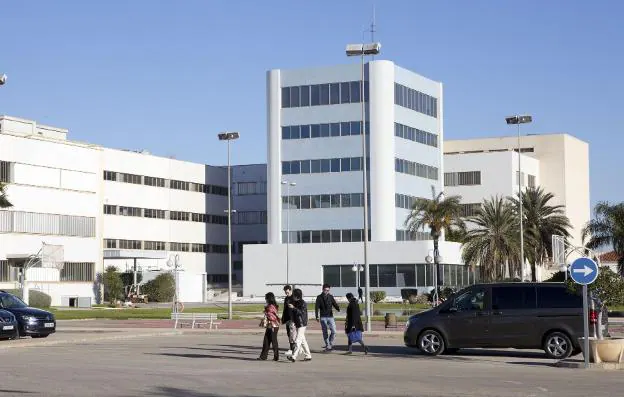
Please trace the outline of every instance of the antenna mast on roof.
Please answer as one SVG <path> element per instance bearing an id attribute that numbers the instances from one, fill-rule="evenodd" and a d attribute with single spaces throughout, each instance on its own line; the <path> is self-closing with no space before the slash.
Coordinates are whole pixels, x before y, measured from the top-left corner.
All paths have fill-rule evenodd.
<path id="1" fill-rule="evenodd" d="M 373 12 L 372 19 L 369 32 L 370 32 L 371 36 L 371 43 L 374 43 L 375 41 L 376 24 L 375 11 L 375 4 L 373 4 Z M 374 54 L 372 57 L 374 61 Z"/>

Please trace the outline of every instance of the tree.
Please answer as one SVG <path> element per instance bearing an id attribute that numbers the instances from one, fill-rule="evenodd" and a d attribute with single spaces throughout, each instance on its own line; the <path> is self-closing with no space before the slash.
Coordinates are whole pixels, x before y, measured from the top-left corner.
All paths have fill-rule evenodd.
<path id="1" fill-rule="evenodd" d="M 599 202 L 594 209 L 594 219 L 590 220 L 584 228 L 582 232 L 583 240 L 589 239 L 585 246 L 593 249 L 609 245 L 613 246 L 613 249 L 618 257 L 618 273 L 624 277 L 624 202 L 612 205 L 607 202 Z"/>
<path id="2" fill-rule="evenodd" d="M 108 266 L 105 270 L 103 278 L 105 293 L 105 299 L 112 303 L 123 298 L 124 288 L 122 280 L 120 274 L 115 266 Z"/>
<path id="3" fill-rule="evenodd" d="M 487 281 L 501 280 L 506 278 L 507 271 L 511 277 L 521 272 L 519 256 L 520 252 L 519 231 L 518 219 L 515 215 L 511 204 L 502 197 L 497 196 L 484 201 L 477 215 L 468 219 L 475 227 L 467 232 L 463 247 L 462 256 L 465 264 L 474 267 L 479 266 L 482 280 Z"/>
<path id="4" fill-rule="evenodd" d="M 571 225 L 562 205 L 550 205 L 549 203 L 555 196 L 551 193 L 547 193 L 540 187 L 529 187 L 523 194 L 522 198 L 525 245 L 525 257 L 531 265 L 532 281 L 537 281 L 537 265 L 542 266 L 547 258 L 552 258 L 552 235 L 558 235 L 568 238 L 570 237 L 569 230 Z M 515 197 L 508 198 L 513 205 L 515 215 L 519 217 L 519 200 L 520 194 Z"/>
<path id="5" fill-rule="evenodd" d="M 1 182 L 0 183 L 0 208 L 8 208 L 13 206 L 11 202 L 8 199 L 6 191 L 6 185 Z"/>
<path id="6" fill-rule="evenodd" d="M 159 275 L 152 280 L 149 281 L 142 286 L 142 292 L 148 295 L 149 301 L 160 302 L 172 302 L 175 295 L 175 279 L 173 273 L 164 273 Z"/>

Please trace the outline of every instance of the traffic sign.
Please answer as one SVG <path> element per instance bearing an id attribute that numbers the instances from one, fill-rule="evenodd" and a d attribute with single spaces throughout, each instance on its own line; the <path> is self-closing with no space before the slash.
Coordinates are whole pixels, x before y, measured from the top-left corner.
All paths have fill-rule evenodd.
<path id="1" fill-rule="evenodd" d="M 596 279 L 598 275 L 599 271 L 598 265 L 590 258 L 583 257 L 575 260 L 570 266 L 570 270 L 569 270 L 572 280 L 581 285 L 587 285 L 593 283 Z"/>

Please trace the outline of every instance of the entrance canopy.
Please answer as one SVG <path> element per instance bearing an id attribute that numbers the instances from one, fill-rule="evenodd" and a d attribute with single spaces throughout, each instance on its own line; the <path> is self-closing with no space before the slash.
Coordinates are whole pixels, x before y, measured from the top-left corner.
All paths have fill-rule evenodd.
<path id="1" fill-rule="evenodd" d="M 103 252 L 104 259 L 168 259 L 168 254 L 164 251 L 149 251 L 135 250 L 113 249 L 105 249 Z"/>

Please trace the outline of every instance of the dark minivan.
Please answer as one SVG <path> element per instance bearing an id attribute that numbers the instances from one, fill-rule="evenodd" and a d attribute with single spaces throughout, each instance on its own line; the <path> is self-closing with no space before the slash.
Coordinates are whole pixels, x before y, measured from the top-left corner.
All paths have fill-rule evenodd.
<path id="1" fill-rule="evenodd" d="M 583 319 L 582 296 L 568 290 L 564 283 L 501 283 L 499 284 L 477 284 L 466 288 L 454 294 L 446 301 L 433 309 L 411 316 L 407 322 L 404 337 L 405 344 L 410 347 L 417 347 L 426 355 L 437 355 L 445 352 L 451 353 L 461 348 L 494 348 L 543 349 L 549 358 L 562 359 L 581 352 L 581 348 L 578 338 L 583 336 Z M 608 317 L 606 308 L 597 298 L 589 297 L 589 307 L 590 337 L 602 332 L 604 336 L 608 336 Z"/>
<path id="2" fill-rule="evenodd" d="M 33 338 L 44 338 L 55 332 L 56 328 L 56 321 L 54 315 L 50 312 L 28 306 L 19 298 L 5 291 L 0 291 L 0 308 L 13 314 L 17 320 L 17 324 L 15 336 L 17 339 L 21 336 L 30 336 Z"/>

